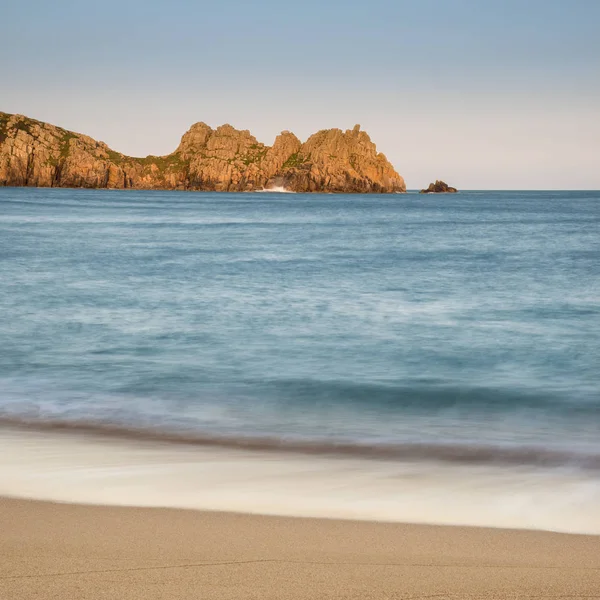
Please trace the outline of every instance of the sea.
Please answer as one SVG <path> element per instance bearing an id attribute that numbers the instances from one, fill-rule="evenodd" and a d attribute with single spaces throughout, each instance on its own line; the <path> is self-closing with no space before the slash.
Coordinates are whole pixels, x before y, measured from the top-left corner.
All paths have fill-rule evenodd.
<path id="1" fill-rule="evenodd" d="M 474 191 L 435 195 L 404 194 L 376 195 L 186 192 L 0 188 L 0 495 L 79 503 L 168 507 L 296 516 L 532 529 L 600 534 L 600 191 Z"/>

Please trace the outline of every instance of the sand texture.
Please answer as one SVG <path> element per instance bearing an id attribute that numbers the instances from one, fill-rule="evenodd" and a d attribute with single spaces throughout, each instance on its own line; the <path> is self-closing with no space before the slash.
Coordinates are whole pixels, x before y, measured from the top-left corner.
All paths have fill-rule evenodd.
<path id="1" fill-rule="evenodd" d="M 60 599 L 152 600 L 157 599 L 310 599 L 343 598 L 352 599 L 449 598 L 600 598 L 600 537 L 511 530 L 431 526 L 272 517 L 194 511 L 87 506 L 0 499 L 0 596 L 1 600 Z"/>

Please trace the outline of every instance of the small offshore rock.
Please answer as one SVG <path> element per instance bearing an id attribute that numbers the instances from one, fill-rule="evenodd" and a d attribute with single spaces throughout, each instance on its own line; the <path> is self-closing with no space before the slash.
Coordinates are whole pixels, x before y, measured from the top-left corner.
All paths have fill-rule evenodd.
<path id="1" fill-rule="evenodd" d="M 456 188 L 448 186 L 446 183 L 440 180 L 436 180 L 436 182 L 430 184 L 428 188 L 420 190 L 420 193 L 457 193 L 458 191 Z"/>

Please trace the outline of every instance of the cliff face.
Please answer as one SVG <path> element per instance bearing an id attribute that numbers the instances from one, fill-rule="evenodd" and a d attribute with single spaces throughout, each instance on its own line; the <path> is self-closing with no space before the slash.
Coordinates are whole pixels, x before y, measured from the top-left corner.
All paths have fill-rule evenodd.
<path id="1" fill-rule="evenodd" d="M 237 130 L 229 125 L 223 125 L 214 130 L 204 123 L 195 123 L 183 137 L 176 151 L 166 156 L 130 157 L 112 150 L 103 142 L 19 115 L 0 113 L 0 185 L 11 186 L 162 189 L 212 190 L 221 191 L 247 191 L 280 186 L 299 192 L 403 192 L 406 188 L 403 179 L 359 127 L 343 132 L 339 129 L 323 130 L 311 136 L 303 145 L 293 133 L 283 131 L 270 148 L 259 142 L 246 130 Z"/>

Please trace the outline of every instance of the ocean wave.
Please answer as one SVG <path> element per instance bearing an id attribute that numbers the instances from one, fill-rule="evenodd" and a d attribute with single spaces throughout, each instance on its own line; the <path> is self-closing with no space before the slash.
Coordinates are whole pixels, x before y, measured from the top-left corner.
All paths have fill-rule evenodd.
<path id="1" fill-rule="evenodd" d="M 270 188 L 264 188 L 260 190 L 256 190 L 256 193 L 297 193 L 295 192 L 287 189 L 283 186 L 274 186 Z"/>
<path id="2" fill-rule="evenodd" d="M 582 386 L 577 396 L 571 390 L 549 384 L 540 392 L 537 380 L 532 380 L 531 385 L 521 382 L 520 387 L 509 388 L 504 380 L 502 386 L 486 385 L 482 382 L 457 382 L 453 384 L 440 378 L 423 376 L 403 382 L 376 383 L 339 380 L 299 379 L 276 379 L 263 381 L 260 385 L 266 393 L 278 398 L 282 402 L 303 402 L 306 406 L 334 404 L 408 410 L 420 412 L 442 411 L 448 409 L 455 409 L 509 412 L 541 408 L 549 412 L 566 412 L 570 415 L 585 413 L 600 414 L 600 399 L 594 389 Z M 259 385 L 252 381 L 251 385 Z"/>
<path id="3" fill-rule="evenodd" d="M 600 471 L 600 453 L 558 449 L 532 445 L 501 445 L 497 444 L 412 442 L 380 443 L 327 439 L 303 439 L 299 438 L 251 435 L 242 436 L 217 435 L 205 432 L 181 431 L 153 426 L 135 427 L 114 423 L 93 421 L 29 418 L 22 418 L 14 416 L 0 416 L 0 425 L 44 431 L 68 432 L 153 442 L 254 451 L 324 456 L 342 456 L 358 458 L 410 462 L 432 462 L 471 465 L 487 465 L 556 468 L 564 467 Z"/>

